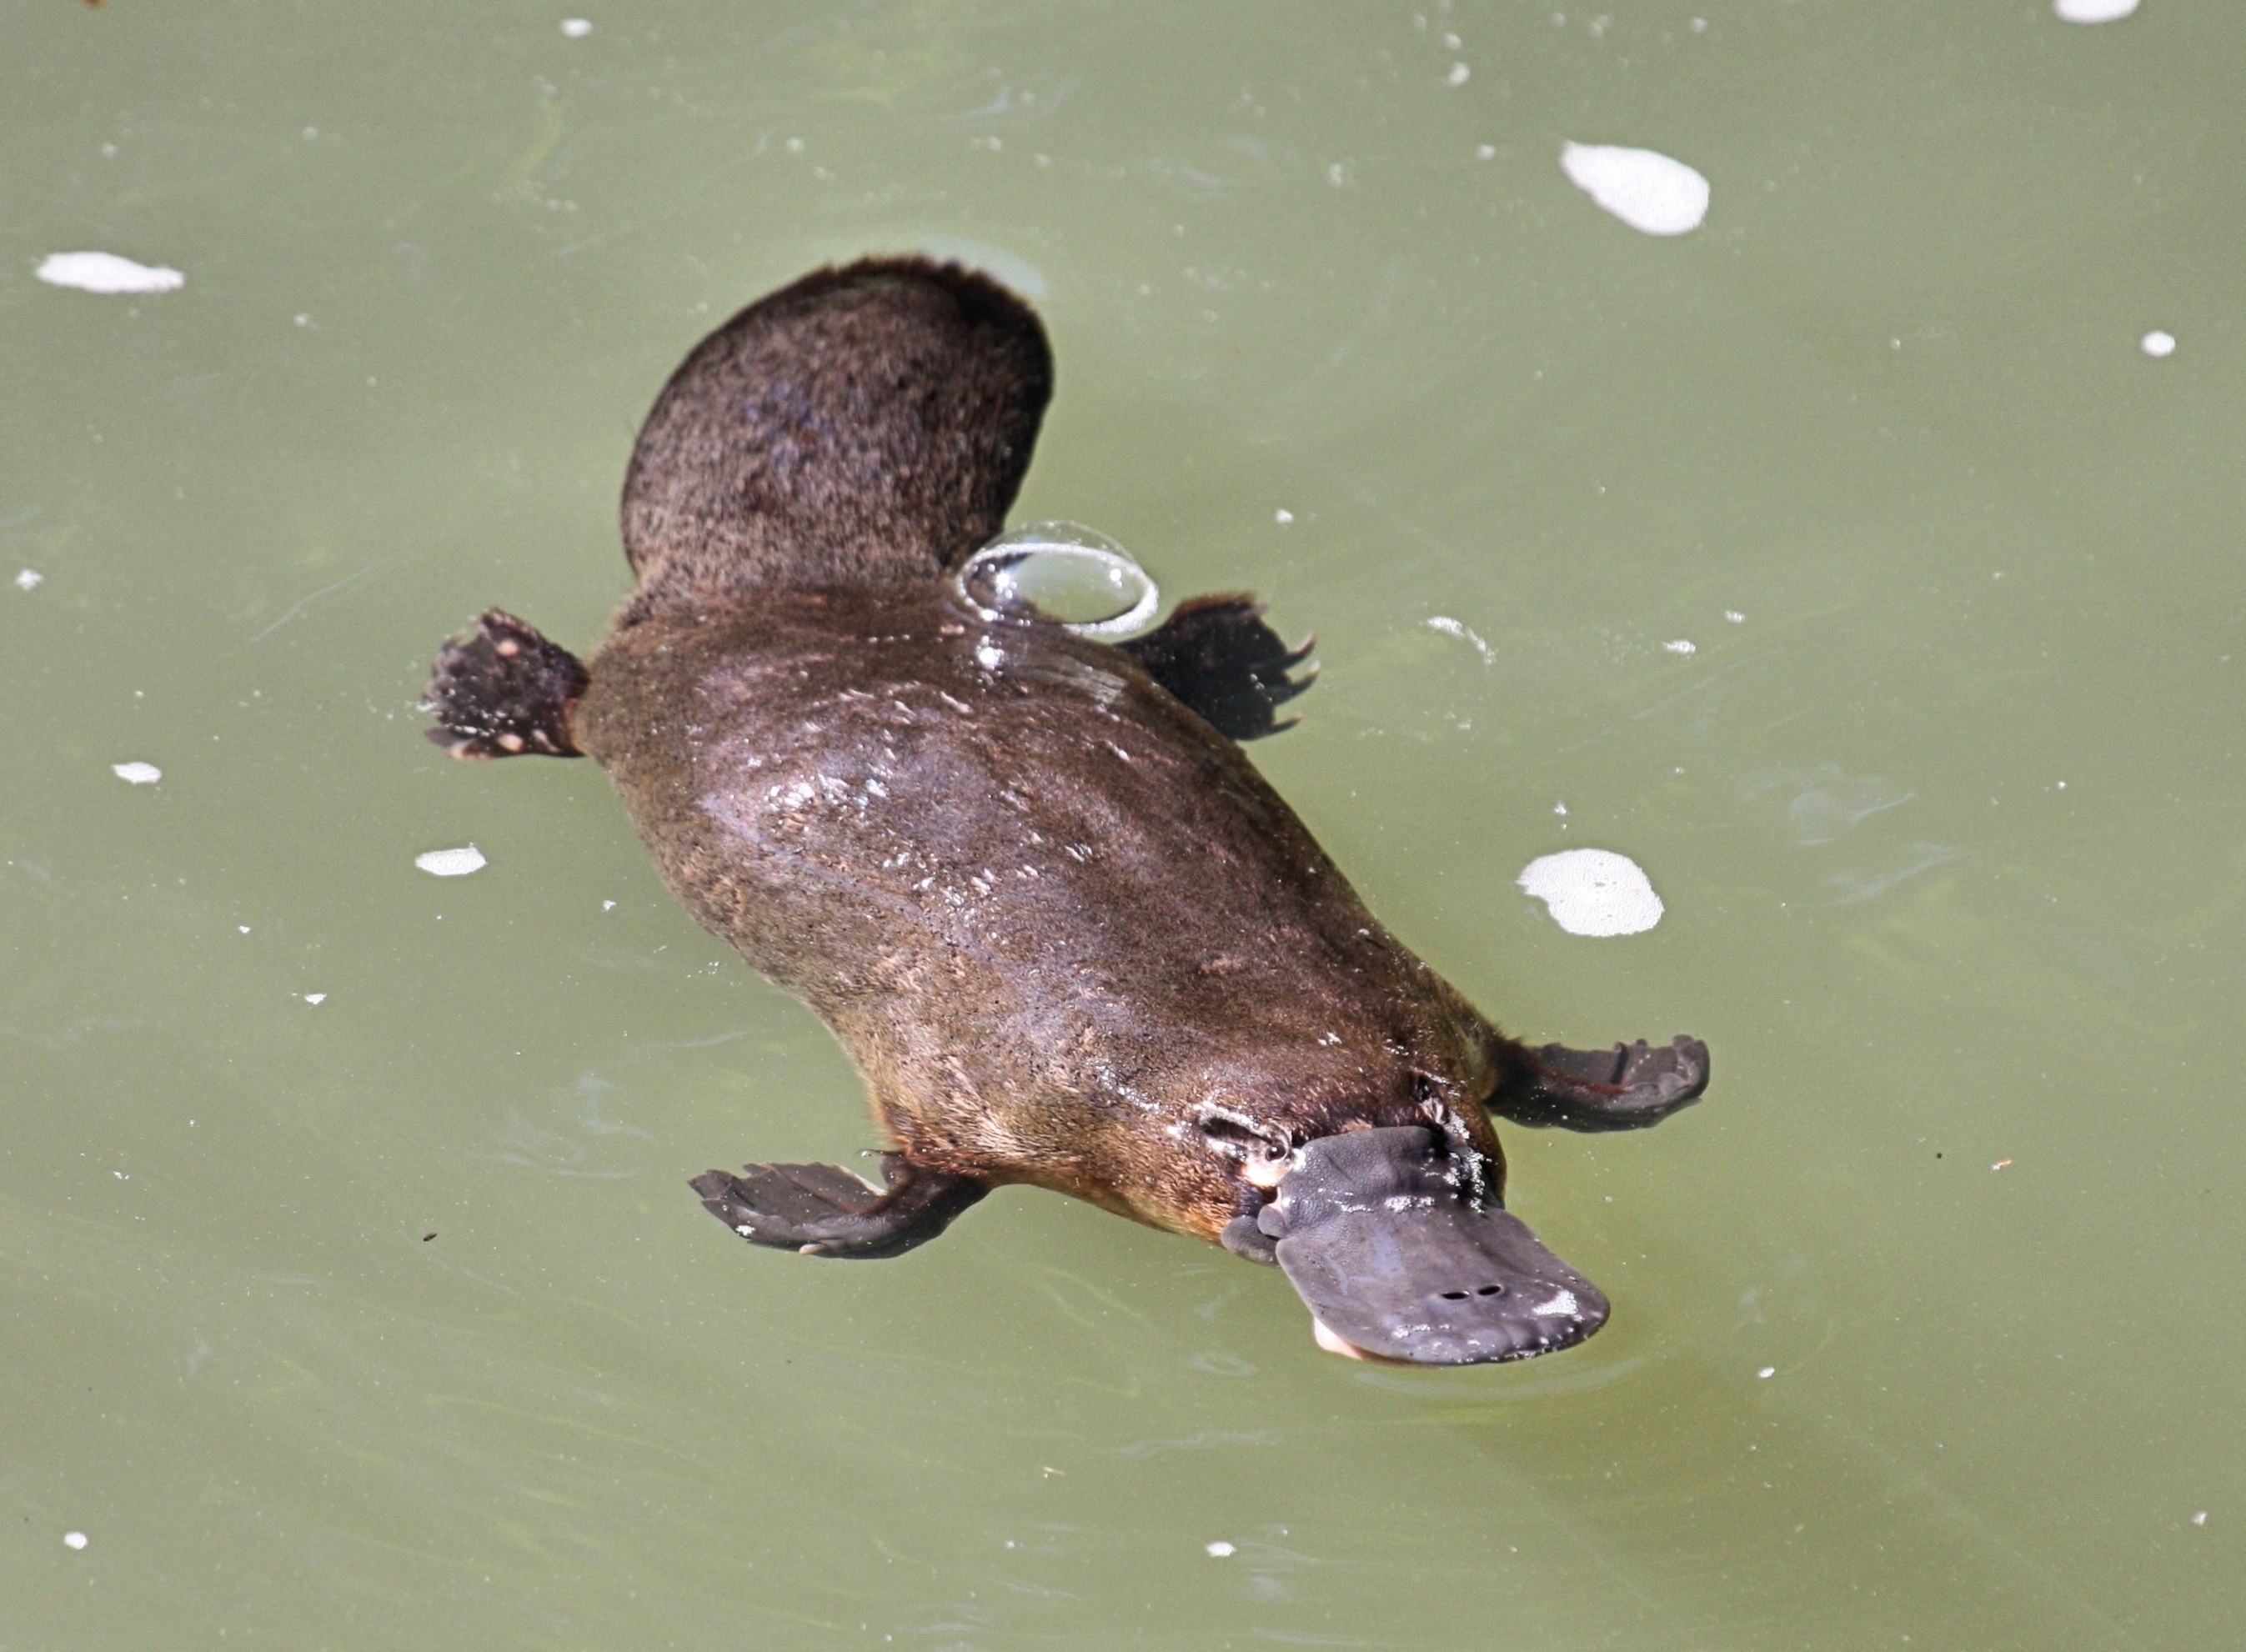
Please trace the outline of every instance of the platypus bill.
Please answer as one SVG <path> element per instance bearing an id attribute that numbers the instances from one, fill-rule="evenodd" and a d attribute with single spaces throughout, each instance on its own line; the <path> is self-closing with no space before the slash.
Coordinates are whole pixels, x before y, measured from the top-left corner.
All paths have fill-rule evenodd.
<path id="1" fill-rule="evenodd" d="M 820 1014 L 858 1065 L 893 1143 L 877 1188 L 834 1166 L 765 1164 L 693 1180 L 709 1211 L 752 1243 L 831 1257 L 890 1257 L 928 1241 L 995 1186 L 1028 1182 L 1280 1266 L 1311 1309 L 1321 1346 L 1360 1356 L 1444 1365 L 1514 1359 L 1571 1346 L 1604 1322 L 1607 1301 L 1503 1207 L 1504 1161 L 1491 1118 L 1599 1132 L 1649 1125 L 1700 1096 L 1709 1057 L 1697 1040 L 1585 1052 L 1510 1041 L 1383 928 L 1242 751 L 1308 678 L 1248 596 L 1199 597 L 1147 636 L 1111 647 L 1024 608 L 993 610 L 959 588 L 956 570 L 1004 527 L 1052 389 L 1051 354 L 1033 312 L 983 275 L 913 259 L 878 259 L 813 274 L 754 304 L 698 344 L 661 392 L 636 441 L 622 500 L 624 547 L 637 582 L 589 663 L 497 609 L 439 654 L 429 694 L 436 740 L 462 758 L 590 755 L 609 773 L 667 884 L 699 921 Z"/>

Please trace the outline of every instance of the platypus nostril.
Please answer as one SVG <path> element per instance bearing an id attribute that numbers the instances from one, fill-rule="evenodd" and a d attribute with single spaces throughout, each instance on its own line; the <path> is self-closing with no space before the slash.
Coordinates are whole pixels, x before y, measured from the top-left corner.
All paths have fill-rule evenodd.
<path id="1" fill-rule="evenodd" d="M 1477 1288 L 1475 1295 L 1486 1297 L 1503 1294 L 1505 1288 L 1502 1284 L 1492 1283 Z"/>
<path id="2" fill-rule="evenodd" d="M 1439 1294 L 1444 1300 L 1462 1301 L 1467 1299 L 1468 1293 L 1462 1290 L 1448 1290 Z"/>

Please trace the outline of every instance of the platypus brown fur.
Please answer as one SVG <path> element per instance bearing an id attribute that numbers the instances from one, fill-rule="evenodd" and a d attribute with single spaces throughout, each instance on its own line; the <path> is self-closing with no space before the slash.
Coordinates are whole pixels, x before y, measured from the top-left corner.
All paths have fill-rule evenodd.
<path id="1" fill-rule="evenodd" d="M 952 575 L 1003 527 L 1052 388 L 1051 357 L 1035 315 L 985 276 L 918 260 L 873 260 L 815 274 L 754 304 L 697 347 L 657 400 L 633 456 L 623 497 L 624 543 L 638 583 L 588 665 L 499 610 L 439 656 L 431 736 L 463 756 L 589 754 L 609 773 L 666 882 L 700 921 L 821 1015 L 856 1063 L 894 1146 L 879 1190 L 831 1166 L 758 1166 L 695 1179 L 708 1207 L 753 1242 L 830 1255 L 890 1255 L 926 1241 L 994 1186 L 1031 1183 L 1287 1268 L 1331 1346 L 1441 1364 L 1520 1357 L 1580 1341 L 1605 1318 L 1604 1299 L 1502 1209 L 1504 1160 L 1490 1118 L 1602 1130 L 1648 1125 L 1699 1096 L 1707 1052 L 1692 1040 L 1582 1053 L 1508 1040 L 1377 921 L 1237 743 L 1273 731 L 1297 663 L 1245 597 L 1201 598 L 1146 638 L 1111 647 L 1031 612 L 993 613 Z"/>

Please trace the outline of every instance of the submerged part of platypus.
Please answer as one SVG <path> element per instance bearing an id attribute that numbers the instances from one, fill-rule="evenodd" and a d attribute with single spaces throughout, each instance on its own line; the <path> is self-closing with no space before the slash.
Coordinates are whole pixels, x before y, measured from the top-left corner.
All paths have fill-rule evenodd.
<path id="1" fill-rule="evenodd" d="M 1308 676 L 1245 595 L 1185 602 L 1158 630 L 1118 647 L 1026 609 L 994 611 L 957 588 L 955 571 L 1003 527 L 1052 388 L 1050 353 L 1033 312 L 983 275 L 917 260 L 875 260 L 813 275 L 750 307 L 699 344 L 661 392 L 640 436 L 623 490 L 623 540 L 637 583 L 589 665 L 497 609 L 440 654 L 430 694 L 437 740 L 462 757 L 589 754 L 610 774 L 667 884 L 699 921 L 820 1014 L 856 1063 L 893 1143 L 877 1188 L 833 1166 L 761 1165 L 693 1180 L 709 1210 L 752 1243 L 832 1257 L 889 1257 L 928 1241 L 995 1186 L 1032 1183 L 1281 1267 L 1312 1309 L 1324 1346 L 1441 1365 L 1519 1358 L 1573 1344 L 1604 1322 L 1606 1301 L 1503 1207 L 1504 1160 L 1490 1118 L 1602 1131 L 1648 1125 L 1700 1095 L 1709 1064 L 1695 1040 L 1583 1052 L 1507 1039 L 1377 921 L 1237 744 L 1269 732 Z"/>

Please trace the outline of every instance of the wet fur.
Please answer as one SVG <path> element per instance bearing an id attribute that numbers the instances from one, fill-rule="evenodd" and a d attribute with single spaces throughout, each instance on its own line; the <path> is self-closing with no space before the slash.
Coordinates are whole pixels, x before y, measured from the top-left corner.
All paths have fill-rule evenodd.
<path id="1" fill-rule="evenodd" d="M 617 635 L 596 659 L 573 728 L 620 788 L 670 887 L 702 921 L 825 1017 L 866 1074 L 876 1112 L 913 1160 L 986 1180 L 1049 1186 L 1161 1226 L 1213 1239 L 1249 1196 L 1203 1124 L 1230 1112 L 1288 1146 L 1356 1125 L 1427 1123 L 1431 1106 L 1461 1118 L 1493 1166 L 1502 1162 L 1480 1106 L 1513 1060 L 1508 1044 L 1380 925 L 1240 749 L 1162 690 L 1129 655 L 1048 625 L 974 624 L 926 582 L 768 595 L 757 602 L 640 623 Z"/>
<path id="2" fill-rule="evenodd" d="M 956 266 L 878 259 L 812 275 L 751 306 L 699 343 L 673 375 L 647 417 L 627 473 L 621 513 L 625 551 L 639 582 L 619 622 L 626 624 L 666 606 L 745 600 L 772 585 L 846 585 L 926 578 L 996 536 L 1025 472 L 1053 379 L 1050 350 L 1035 314 L 994 281 Z"/>
<path id="3" fill-rule="evenodd" d="M 623 540 L 638 582 L 588 668 L 503 613 L 446 650 L 431 691 L 441 741 L 463 756 L 589 753 L 610 774 L 668 885 L 702 922 L 824 1016 L 864 1074 L 875 1112 L 901 1148 L 887 1201 L 787 1166 L 772 1192 L 716 1172 L 696 1182 L 712 1211 L 752 1237 L 839 1254 L 888 1254 L 932 1234 L 984 1186 L 1031 1182 L 1204 1239 L 1263 1207 L 1274 1177 L 1251 1173 L 1310 1139 L 1365 1127 L 1434 1124 L 1483 1199 L 1500 1195 L 1504 1163 L 1487 1113 L 1582 1128 L 1635 1127 L 1691 1101 L 1706 1080 L 1705 1048 L 1533 1052 L 1503 1037 L 1381 925 L 1233 740 L 1270 731 L 1297 661 L 1242 597 L 1188 602 L 1160 633 L 1116 649 L 1043 622 L 989 622 L 952 602 L 941 573 L 1002 529 L 1052 389 L 1051 356 L 1035 315 L 986 277 L 918 260 L 876 260 L 815 274 L 752 305 L 698 346 L 665 386 L 643 428 L 623 493 Z"/>

